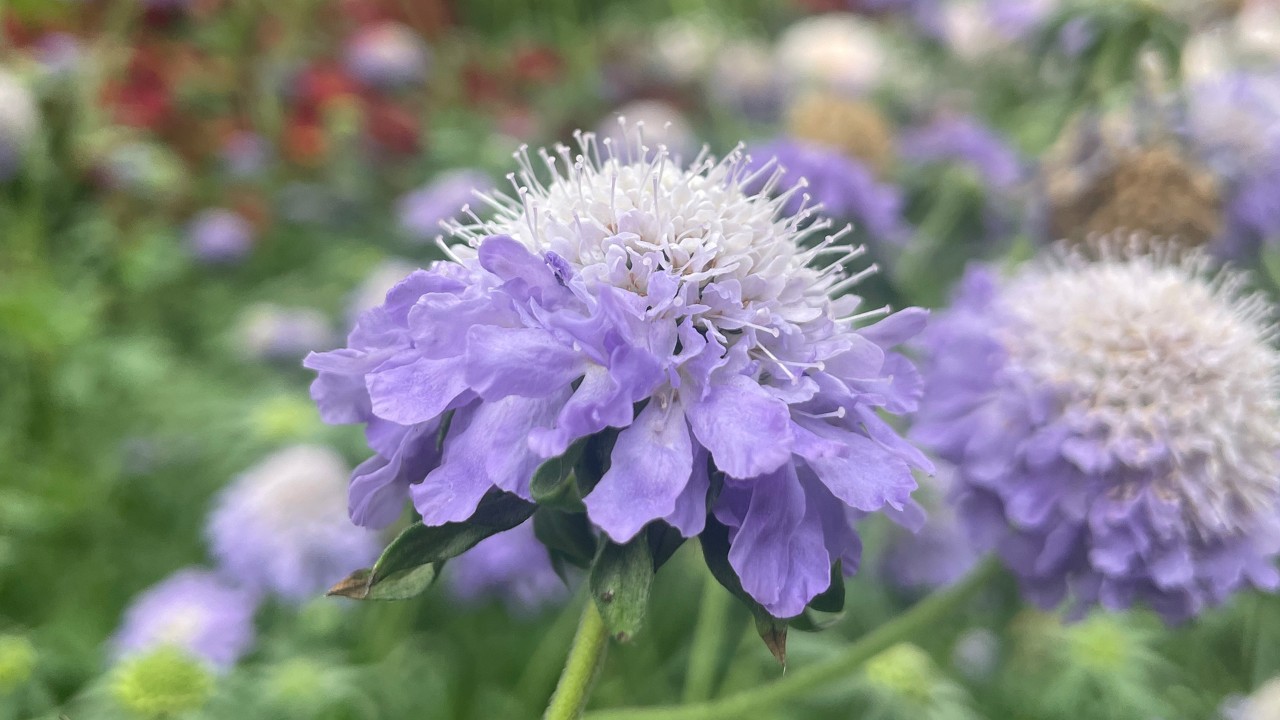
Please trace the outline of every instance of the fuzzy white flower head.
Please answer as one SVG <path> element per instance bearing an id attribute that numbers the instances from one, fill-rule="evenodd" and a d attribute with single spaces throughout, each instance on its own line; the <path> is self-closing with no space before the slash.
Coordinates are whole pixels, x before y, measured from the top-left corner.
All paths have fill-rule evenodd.
<path id="1" fill-rule="evenodd" d="M 251 359 L 284 359 L 296 361 L 313 349 L 326 346 L 333 341 L 333 335 L 328 318 L 317 309 L 302 307 L 286 307 L 268 303 L 257 303 L 246 309 L 241 318 L 237 330 L 238 347 L 242 354 Z"/>
<path id="2" fill-rule="evenodd" d="M 1176 255 L 1173 248 L 1157 244 L 1151 252 L 1141 252 L 1138 239 L 1125 242 L 1104 240 L 1098 245 L 1101 258 L 1092 261 L 1067 250 L 1019 274 L 1008 286 L 1003 307 L 1012 317 L 1004 344 L 1035 387 L 1055 387 L 1063 404 L 1062 415 L 1075 433 L 1098 439 L 1120 460 L 1133 467 L 1167 467 L 1165 474 L 1151 481 L 1163 496 L 1178 501 L 1188 522 L 1208 536 L 1243 531 L 1258 511 L 1273 506 L 1280 491 L 1280 356 L 1274 347 L 1271 305 L 1261 295 L 1246 293 L 1243 275 L 1223 270 L 1210 274 L 1211 261 L 1196 253 Z"/>
<path id="3" fill-rule="evenodd" d="M 850 92 L 863 91 L 877 84 L 886 70 L 887 54 L 881 38 L 873 25 L 858 16 L 848 13 L 832 13 L 803 19 L 790 26 L 779 39 L 776 51 L 776 62 L 790 81 L 804 87 Z"/>
<path id="4" fill-rule="evenodd" d="M 785 326 L 818 320 L 855 321 L 887 314 L 888 308 L 839 318 L 856 307 L 857 298 L 837 296 L 877 270 L 875 265 L 848 275 L 844 263 L 861 256 L 866 249 L 836 243 L 851 229 L 847 227 L 806 248 L 804 241 L 832 227 L 828 219 L 808 222 L 820 208 L 806 204 L 795 216 L 780 212 L 795 192 L 803 192 L 804 182 L 781 194 L 774 193 L 782 174 L 771 164 L 752 172 L 740 147 L 718 162 L 703 151 L 685 168 L 675 162 L 664 145 L 653 148 L 645 143 L 645 127 L 631 126 L 624 144 L 580 132 L 577 154 L 561 144 L 553 155 L 542 149 L 538 155 L 553 179 L 541 182 L 526 149 L 516 155 L 523 171 L 511 177 L 516 197 L 494 194 L 484 199 L 496 211 L 492 219 L 448 228 L 471 244 L 445 249 L 457 258 L 473 257 L 478 242 L 491 235 L 509 235 L 537 254 L 555 254 L 587 283 L 603 283 L 651 297 L 650 318 L 686 319 L 728 347 L 745 341 L 753 358 L 773 363 L 780 376 L 795 377 L 803 362 L 786 359 L 788 347 L 798 341 L 787 337 Z M 677 288 L 649 287 L 650 277 L 679 277 Z M 812 265 L 817 258 L 834 255 L 837 259 L 820 268 Z M 764 175 L 768 178 L 758 191 L 750 191 Z M 658 293 L 672 293 L 667 302 Z"/>

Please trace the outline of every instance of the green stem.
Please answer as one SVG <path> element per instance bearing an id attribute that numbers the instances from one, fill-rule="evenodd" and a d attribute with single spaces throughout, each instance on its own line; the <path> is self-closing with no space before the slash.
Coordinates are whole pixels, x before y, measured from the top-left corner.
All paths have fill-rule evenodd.
<path id="1" fill-rule="evenodd" d="M 581 716 L 588 701 L 591 689 L 603 663 L 608 641 L 607 629 L 594 602 L 585 603 L 579 626 L 559 681 L 544 715 L 544 720 L 575 720 Z"/>
<path id="2" fill-rule="evenodd" d="M 717 672 L 726 634 L 726 616 L 731 598 L 711 573 L 706 572 L 697 623 L 691 645 L 689 664 L 683 694 L 683 702 L 687 704 L 707 700 L 713 696 Z"/>
<path id="3" fill-rule="evenodd" d="M 790 673 L 775 682 L 716 700 L 688 705 L 610 710 L 591 713 L 586 720 L 709 720 L 754 717 L 767 710 L 822 686 L 850 675 L 866 661 L 891 646 L 921 634 L 930 627 L 954 614 L 961 605 L 987 584 L 999 566 L 989 560 L 954 587 L 926 598 L 896 618 L 867 634 L 835 657 Z"/>

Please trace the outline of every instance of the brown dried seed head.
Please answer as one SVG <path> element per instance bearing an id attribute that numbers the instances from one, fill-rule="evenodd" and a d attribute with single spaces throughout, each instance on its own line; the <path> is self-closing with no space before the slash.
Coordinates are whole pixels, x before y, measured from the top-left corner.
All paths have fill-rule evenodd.
<path id="1" fill-rule="evenodd" d="M 1219 232 L 1222 221 L 1222 200 L 1214 179 L 1184 159 L 1176 149 L 1168 146 L 1156 146 L 1122 153 L 1103 174 L 1071 192 L 1050 182 L 1052 208 L 1051 229 L 1056 237 L 1078 242 L 1092 235 L 1104 235 L 1118 232 L 1151 235 L 1170 239 L 1185 247 L 1206 245 Z"/>
<path id="2" fill-rule="evenodd" d="M 790 134 L 796 138 L 832 147 L 863 162 L 878 173 L 886 171 L 893 157 L 893 133 L 889 122 L 875 106 L 869 103 L 850 99 L 833 93 L 811 93 L 797 101 L 788 111 L 787 124 Z"/>

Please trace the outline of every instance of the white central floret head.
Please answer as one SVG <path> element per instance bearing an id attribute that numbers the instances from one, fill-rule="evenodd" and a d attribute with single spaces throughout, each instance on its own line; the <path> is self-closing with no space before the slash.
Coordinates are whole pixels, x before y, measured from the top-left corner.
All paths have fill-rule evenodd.
<path id="1" fill-rule="evenodd" d="M 342 458 L 329 448 L 316 445 L 296 445 L 277 452 L 250 470 L 241 480 L 242 501 L 255 520 L 287 537 L 306 538 L 310 532 L 324 533 L 335 527 L 345 527 L 349 470 Z"/>
<path id="2" fill-rule="evenodd" d="M 832 222 L 819 216 L 822 206 L 809 203 L 807 194 L 797 214 L 782 211 L 794 193 L 804 193 L 804 181 L 779 193 L 783 172 L 774 162 L 754 166 L 740 147 L 718 161 L 704 148 L 686 167 L 663 146 L 651 147 L 644 142 L 644 123 L 629 124 L 621 117 L 623 143 L 591 133 L 577 133 L 577 150 L 561 145 L 537 152 L 549 180 L 541 180 L 525 147 L 515 154 L 521 171 L 508 176 L 515 193 L 476 193 L 492 214 L 486 221 L 465 207 L 469 222 L 445 225 L 467 245 L 443 248 L 456 260 L 474 257 L 475 247 L 488 235 L 509 235 L 537 254 L 562 258 L 587 284 L 603 282 L 647 297 L 649 279 L 657 272 L 676 278 L 680 287 L 671 303 L 657 298 L 650 305 L 655 317 L 679 321 L 689 317 L 695 326 L 729 345 L 745 340 L 776 363 L 767 346 L 798 326 L 823 318 L 829 321 L 860 320 L 887 314 L 887 309 L 849 316 L 857 299 L 832 300 L 877 270 L 874 265 L 853 273 L 845 265 L 865 253 L 865 248 L 838 242 L 851 230 L 848 226 L 827 235 Z M 782 374 L 791 375 L 795 368 L 782 361 Z M 726 304 L 725 289 L 736 296 Z M 724 331 L 744 331 L 727 338 Z"/>
<path id="3" fill-rule="evenodd" d="M 1056 388 L 1063 416 L 1075 434 L 1099 442 L 1121 463 L 1137 470 L 1159 468 L 1153 487 L 1164 497 L 1176 501 L 1191 524 L 1207 536 L 1241 531 L 1256 512 L 1274 505 L 1280 489 L 1280 357 L 1275 348 L 1271 304 L 1260 294 L 1245 292 L 1245 276 L 1224 270 L 1212 272 L 1209 258 L 1160 245 L 1145 254 L 1141 238 L 1128 241 L 1104 240 L 1097 261 L 1065 249 L 1018 275 L 1005 292 L 1003 310 L 1011 316 L 1004 339 L 1013 366 L 1026 373 L 1036 386 Z"/>

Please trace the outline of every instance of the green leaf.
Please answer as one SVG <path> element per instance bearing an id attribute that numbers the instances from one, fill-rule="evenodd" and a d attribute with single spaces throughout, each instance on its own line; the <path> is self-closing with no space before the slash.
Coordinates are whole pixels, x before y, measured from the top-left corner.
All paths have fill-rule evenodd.
<path id="1" fill-rule="evenodd" d="M 603 546 L 592 568 L 589 582 L 591 594 L 611 636 L 620 642 L 627 642 L 637 634 L 643 626 L 654 572 L 653 562 L 647 538 L 642 534 L 623 546 L 608 542 Z"/>
<path id="2" fill-rule="evenodd" d="M 535 471 L 530 484 L 530 494 L 540 506 L 550 506 L 577 512 L 585 510 L 574 473 L 588 442 L 584 439 L 572 444 L 564 454 L 546 461 Z"/>
<path id="3" fill-rule="evenodd" d="M 358 570 L 332 587 L 327 594 L 361 600 L 387 600 L 411 598 L 426 590 L 434 581 L 443 562 L 468 550 L 487 537 L 519 525 L 532 515 L 536 507 L 509 493 L 491 492 L 481 501 L 475 513 L 467 521 L 436 526 L 426 526 L 419 522 L 404 530 L 384 551 L 372 568 Z"/>
<path id="4" fill-rule="evenodd" d="M 589 567 L 597 554 L 597 539 L 585 514 L 564 511 L 553 507 L 540 506 L 533 517 L 535 535 L 552 553 L 553 564 L 561 566 L 566 563 L 583 568 Z"/>

